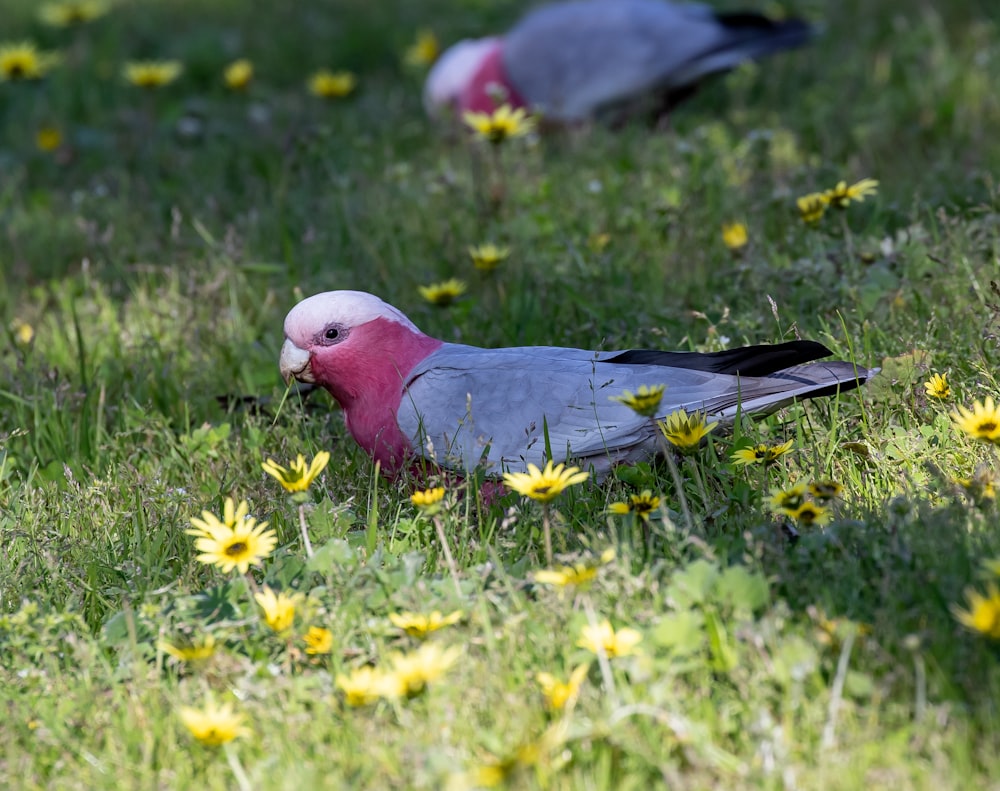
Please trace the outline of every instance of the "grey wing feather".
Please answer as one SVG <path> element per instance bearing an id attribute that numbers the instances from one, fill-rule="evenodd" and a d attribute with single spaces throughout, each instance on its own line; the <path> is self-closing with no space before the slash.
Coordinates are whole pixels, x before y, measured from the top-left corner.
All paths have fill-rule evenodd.
<path id="1" fill-rule="evenodd" d="M 739 410 L 757 415 L 770 413 L 798 398 L 828 394 L 842 386 L 845 390 L 868 377 L 869 371 L 845 362 L 807 363 L 765 377 L 747 377 L 656 365 L 623 365 L 603 361 L 621 353 L 545 347 L 528 347 L 490 350 L 447 343 L 412 371 L 397 417 L 400 428 L 411 440 L 415 451 L 449 467 L 470 470 L 482 466 L 490 474 L 524 470 L 528 462 L 540 465 L 547 459 L 545 432 L 555 461 L 571 458 L 602 476 L 618 463 L 631 462 L 654 455 L 658 442 L 653 424 L 612 398 L 643 385 L 666 384 L 659 419 L 678 409 L 703 410 L 723 422 L 733 421 Z"/>
<path id="2" fill-rule="evenodd" d="M 803 44 L 809 37 L 809 27 L 796 21 L 788 24 L 775 23 L 772 30 L 720 21 L 710 7 L 694 4 L 675 4 L 661 0 L 573 0 L 541 7 L 525 16 L 504 38 L 504 66 L 514 86 L 531 104 L 540 108 L 551 119 L 564 122 L 587 119 L 607 107 L 626 103 L 648 93 L 686 88 L 709 74 L 730 69 L 746 60 Z"/>

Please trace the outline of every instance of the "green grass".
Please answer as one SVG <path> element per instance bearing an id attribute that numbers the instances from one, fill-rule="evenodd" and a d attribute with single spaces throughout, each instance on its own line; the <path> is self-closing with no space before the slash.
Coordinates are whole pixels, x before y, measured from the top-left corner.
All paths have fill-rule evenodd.
<path id="1" fill-rule="evenodd" d="M 986 591 L 985 560 L 1000 557 L 997 507 L 965 499 L 951 479 L 997 469 L 996 450 L 959 435 L 949 410 L 998 393 L 1000 191 L 998 15 L 992 3 L 800 2 L 789 8 L 824 25 L 814 46 L 712 82 L 673 116 L 669 132 L 591 130 L 504 149 L 500 170 L 476 148 L 431 128 L 422 115 L 419 73 L 399 63 L 417 28 L 431 26 L 444 42 L 502 27 L 519 13 L 516 2 L 336 3 L 147 2 L 124 5 L 83 30 L 58 32 L 35 22 L 32 2 L 6 2 L 3 40 L 32 39 L 63 52 L 64 64 L 40 85 L 0 83 L 0 695 L 0 772 L 14 788 L 234 788 L 330 787 L 459 788 L 478 767 L 509 758 L 511 788 L 989 788 L 999 770 L 997 645 L 963 628 L 951 613 L 967 586 Z M 459 573 L 457 594 L 432 524 L 409 503 L 410 483 L 381 480 L 325 394 L 287 398 L 276 367 L 284 314 L 303 295 L 340 288 L 368 289 L 399 307 L 431 335 L 479 345 L 556 344 L 582 347 L 707 349 L 801 337 L 823 341 L 838 355 L 884 370 L 866 389 L 745 424 L 679 463 L 688 515 L 666 466 L 638 465 L 601 486 L 579 485 L 557 500 L 556 552 L 571 562 L 617 550 L 589 591 L 563 595 L 531 579 L 543 564 L 540 509 L 508 499 L 489 505 L 457 485 L 441 518 Z M 198 564 L 188 519 L 242 498 L 278 532 L 279 548 L 254 575 L 257 583 L 310 594 L 289 641 L 270 632 L 244 581 Z M 463 650 L 461 660 L 421 696 L 352 709 L 335 686 L 336 675 L 417 646 L 387 621 L 400 611 L 464 611 L 463 620 L 428 639 Z M 831 477 L 845 486 L 833 522 L 790 539 L 766 505 L 772 487 Z M 296 509 L 259 464 L 323 450 L 334 457 L 306 503 L 315 558 L 305 558 Z M 222 750 L 196 744 L 176 716 L 179 705 L 200 705 L 208 691 L 245 713 L 254 733 Z M 808 229 L 797 219 L 796 196 L 865 177 L 880 179 L 879 194 Z M 576 640 L 591 617 L 642 632 L 642 653 L 601 665 Z M 131 57 L 180 57 L 187 69 L 177 84 L 141 97 L 117 75 Z M 563 678 L 588 658 L 593 664 L 572 709 L 547 713 L 534 675 L 545 670 Z M 646 488 L 664 498 L 648 544 L 606 505 Z M 308 97 L 303 81 L 318 66 L 354 69 L 360 90 L 342 103 Z M 796 449 L 766 473 L 733 467 L 733 442 L 794 440 Z M 167 662 L 156 642 L 210 633 L 221 648 L 201 667 Z M 449 276 L 468 280 L 469 295 L 448 310 L 423 304 L 416 287 Z M 511 246 L 512 256 L 489 278 L 474 272 L 465 249 L 488 239 Z M 218 75 L 241 54 L 254 60 L 258 78 L 247 96 L 227 94 Z M 300 636 L 314 624 L 334 631 L 333 654 L 308 658 Z M 721 224 L 745 221 L 752 243 L 742 258 L 723 247 Z M 937 403 L 922 388 L 931 371 L 948 372 L 953 398 Z M 35 131 L 49 124 L 61 129 L 65 144 L 54 154 L 35 149 Z M 513 759 L 525 745 L 539 745 L 536 763 Z M 30 344 L 17 339 L 22 322 L 35 330 Z"/>

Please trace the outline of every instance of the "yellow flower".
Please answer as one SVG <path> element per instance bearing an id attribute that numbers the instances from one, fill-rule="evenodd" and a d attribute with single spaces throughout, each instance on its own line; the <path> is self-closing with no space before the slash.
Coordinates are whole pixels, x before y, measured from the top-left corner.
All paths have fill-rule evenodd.
<path id="1" fill-rule="evenodd" d="M 816 223 L 821 219 L 825 212 L 828 204 L 828 198 L 822 193 L 810 193 L 797 199 L 797 205 L 802 221 L 807 224 L 812 224 Z"/>
<path id="2" fill-rule="evenodd" d="M 609 512 L 622 515 L 634 512 L 635 516 L 643 521 L 648 521 L 652 512 L 659 508 L 661 501 L 659 497 L 652 494 L 651 490 L 644 490 L 639 495 L 631 494 L 629 502 L 618 502 L 610 504 L 608 507 Z"/>
<path id="3" fill-rule="evenodd" d="M 471 246 L 467 249 L 476 269 L 485 272 L 493 271 L 503 261 L 509 256 L 510 250 L 506 247 L 499 247 L 492 243 L 488 243 L 477 246 Z"/>
<path id="4" fill-rule="evenodd" d="M 246 517 L 248 506 L 244 500 L 235 510 L 231 498 L 227 498 L 223 523 L 208 511 L 203 512 L 202 519 L 194 518 L 190 520 L 194 528 L 184 531 L 190 535 L 196 536 L 195 546 L 201 553 L 196 559 L 202 563 L 219 566 L 224 574 L 236 568 L 241 573 L 246 574 L 250 565 L 257 565 L 272 552 L 277 544 L 277 536 L 273 530 L 267 530 L 267 522 L 257 524 L 256 519 Z"/>
<path id="5" fill-rule="evenodd" d="M 761 462 L 768 466 L 781 456 L 787 453 L 791 450 L 794 440 L 776 445 L 759 444 L 733 452 L 730 457 L 734 464 L 747 466 Z"/>
<path id="6" fill-rule="evenodd" d="M 366 665 L 353 670 L 350 675 L 338 674 L 335 681 L 335 686 L 344 693 L 346 703 L 351 706 L 358 707 L 370 704 L 380 697 L 383 684 L 382 679 L 382 673 L 376 668 Z"/>
<path id="7" fill-rule="evenodd" d="M 847 208 L 851 202 L 862 202 L 865 197 L 877 194 L 878 180 L 867 178 L 849 186 L 845 181 L 841 181 L 832 189 L 826 190 L 823 194 L 828 204 L 841 209 Z"/>
<path id="8" fill-rule="evenodd" d="M 137 87 L 152 90 L 168 85 L 176 80 L 184 70 L 181 62 L 174 60 L 166 60 L 164 61 L 138 61 L 126 63 L 123 70 L 124 80 Z"/>
<path id="9" fill-rule="evenodd" d="M 241 736 L 248 736 L 250 731 L 244 724 L 245 715 L 234 711 L 230 704 L 215 704 L 212 700 L 208 700 L 203 708 L 199 709 L 191 707 L 182 706 L 179 710 L 180 719 L 194 737 L 203 744 L 217 746 L 227 743 Z"/>
<path id="10" fill-rule="evenodd" d="M 214 637 L 210 632 L 198 639 L 194 639 L 190 637 L 186 637 L 179 641 L 177 645 L 161 640 L 157 642 L 157 648 L 180 662 L 188 662 L 204 660 L 214 655 L 216 648 L 216 642 Z"/>
<path id="11" fill-rule="evenodd" d="M 942 374 L 934 373 L 927 382 L 923 383 L 927 396 L 943 400 L 949 398 L 951 394 L 950 386 L 947 380 L 947 374 Z"/>
<path id="12" fill-rule="evenodd" d="M 952 609 L 955 618 L 969 629 L 995 639 L 1000 639 L 1000 593 L 994 583 L 990 583 L 987 587 L 987 596 L 983 596 L 973 589 L 969 588 L 964 592 L 970 608 L 966 611 L 953 604 Z"/>
<path id="13" fill-rule="evenodd" d="M 29 323 L 21 321 L 15 321 L 12 326 L 15 341 L 22 346 L 27 346 L 32 342 L 35 336 L 35 332 L 33 328 Z"/>
<path id="14" fill-rule="evenodd" d="M 249 504 L 245 501 L 241 501 L 237 507 L 233 499 L 230 497 L 225 499 L 223 517 L 221 521 L 211 512 L 203 511 L 201 519 L 193 517 L 189 520 L 196 529 L 185 531 L 189 534 L 201 537 L 211 537 L 221 530 L 227 529 L 231 530 L 244 521 L 249 513 Z"/>
<path id="15" fill-rule="evenodd" d="M 357 80 L 354 74 L 348 71 L 340 71 L 334 72 L 327 69 L 321 69 L 314 73 L 310 78 L 308 82 L 309 91 L 314 95 L 325 99 L 346 97 L 353 92 L 357 84 Z"/>
<path id="16" fill-rule="evenodd" d="M 976 505 L 982 507 L 996 500 L 997 493 L 996 488 L 997 480 L 993 472 L 985 465 L 976 470 L 971 478 L 957 478 L 953 479 L 973 501 Z"/>
<path id="17" fill-rule="evenodd" d="M 782 512 L 793 518 L 799 523 L 805 526 L 810 527 L 816 525 L 823 525 L 829 522 L 832 516 L 830 509 L 824 506 L 809 501 L 805 501 L 795 509 L 784 508 Z"/>
<path id="18" fill-rule="evenodd" d="M 436 487 L 413 493 L 410 498 L 413 505 L 424 514 L 431 516 L 439 512 L 442 506 L 446 491 L 444 487 Z"/>
<path id="19" fill-rule="evenodd" d="M 245 90 L 253 79 L 254 73 L 253 64 L 246 58 L 234 61 L 225 68 L 223 75 L 223 79 L 227 88 L 236 91 Z"/>
<path id="20" fill-rule="evenodd" d="M 588 247 L 592 252 L 599 254 L 607 247 L 611 240 L 611 234 L 604 232 L 597 232 L 590 234 L 587 241 Z"/>
<path id="21" fill-rule="evenodd" d="M 415 42 L 405 51 L 404 60 L 408 64 L 420 67 L 429 66 L 434 63 L 440 53 L 440 46 L 436 35 L 430 29 L 421 29 L 417 34 Z"/>
<path id="22" fill-rule="evenodd" d="M 597 576 L 598 570 L 598 565 L 581 562 L 571 566 L 562 565 L 552 569 L 534 571 L 533 578 L 536 583 L 553 585 L 561 588 L 572 586 L 585 591 Z"/>
<path id="23" fill-rule="evenodd" d="M 523 107 L 513 110 L 509 104 L 504 104 L 491 113 L 466 111 L 463 116 L 464 123 L 481 138 L 495 145 L 501 144 L 508 139 L 527 135 L 536 125 L 536 119 L 527 115 Z"/>
<path id="24" fill-rule="evenodd" d="M 643 639 L 641 633 L 631 628 L 623 628 L 617 631 L 612 626 L 606 618 L 599 624 L 588 624 L 582 630 L 577 645 L 598 654 L 602 651 L 608 658 L 623 657 L 639 652 L 638 645 Z"/>
<path id="25" fill-rule="evenodd" d="M 957 426 L 969 436 L 996 444 L 1000 444 L 1000 412 L 997 408 L 991 396 L 987 396 L 983 402 L 975 401 L 971 411 L 963 406 L 958 406 L 956 411 L 952 412 L 952 417 Z"/>
<path id="26" fill-rule="evenodd" d="M 831 479 L 824 479 L 811 482 L 808 485 L 808 491 L 815 499 L 821 503 L 825 503 L 840 496 L 843 490 L 843 488 L 841 484 Z"/>
<path id="27" fill-rule="evenodd" d="M 427 615 L 409 612 L 390 613 L 388 617 L 392 624 L 405 632 L 409 636 L 421 639 L 426 637 L 431 633 L 458 622 L 464 614 L 461 610 L 454 611 L 446 616 L 436 610 Z"/>
<path id="28" fill-rule="evenodd" d="M 527 466 L 528 471 L 524 473 L 505 473 L 503 479 L 506 486 L 522 495 L 541 502 L 549 502 L 570 486 L 587 480 L 591 474 L 574 466 L 568 468 L 562 463 L 554 466 L 550 458 L 543 471 L 530 462 Z"/>
<path id="29" fill-rule="evenodd" d="M 453 278 L 446 281 L 425 286 L 419 286 L 417 291 L 429 302 L 437 306 L 444 307 L 450 305 L 467 290 L 467 286 L 463 281 Z"/>
<path id="30" fill-rule="evenodd" d="M 48 153 L 58 149 L 62 143 L 62 135 L 59 129 L 51 126 L 38 128 L 35 135 L 35 143 L 38 150 Z"/>
<path id="31" fill-rule="evenodd" d="M 748 233 L 745 224 L 738 223 L 723 224 L 722 229 L 722 236 L 723 242 L 728 249 L 734 252 L 742 250 L 748 244 Z"/>
<path id="32" fill-rule="evenodd" d="M 657 424 L 665 438 L 680 451 L 684 453 L 691 453 L 697 450 L 703 438 L 709 434 L 718 422 L 707 423 L 707 415 L 696 412 L 689 416 L 684 409 L 680 409 L 670 414 L 665 421 L 661 421 Z"/>
<path id="33" fill-rule="evenodd" d="M 399 654 L 392 658 L 389 671 L 383 675 L 382 694 L 387 697 L 412 697 L 423 692 L 427 685 L 436 681 L 455 663 L 461 654 L 461 649 L 457 647 L 442 649 L 438 643 L 423 643 L 417 650 L 406 654 Z"/>
<path id="34" fill-rule="evenodd" d="M 98 0 L 63 0 L 59 2 L 44 3 L 39 10 L 39 17 L 44 23 L 57 27 L 68 27 L 86 23 L 102 16 L 109 11 L 109 3 Z"/>
<path id="35" fill-rule="evenodd" d="M 788 489 L 774 491 L 769 502 L 771 509 L 777 511 L 793 511 L 804 503 L 807 487 L 805 483 L 800 483 Z"/>
<path id="36" fill-rule="evenodd" d="M 273 631 L 280 633 L 288 631 L 293 625 L 297 606 L 304 599 L 304 595 L 298 592 L 289 596 L 282 592 L 276 594 L 270 587 L 265 586 L 262 592 L 255 593 L 254 598 L 264 611 L 264 620 Z"/>
<path id="37" fill-rule="evenodd" d="M 324 470 L 330 459 L 330 452 L 322 451 L 313 458 L 311 463 L 307 465 L 303 455 L 299 453 L 295 460 L 291 462 L 288 469 L 280 465 L 271 458 L 262 464 L 262 469 L 268 474 L 278 480 L 285 490 L 293 493 L 306 491 L 319 474 Z"/>
<path id="38" fill-rule="evenodd" d="M 562 710 L 570 701 L 574 701 L 578 696 L 583 681 L 586 677 L 589 669 L 589 664 L 585 663 L 575 669 L 567 682 L 560 681 L 554 675 L 544 672 L 536 673 L 536 680 L 540 687 L 548 709 L 555 711 Z"/>
<path id="39" fill-rule="evenodd" d="M 328 629 L 321 627 L 314 626 L 309 628 L 303 639 L 307 646 L 305 650 L 306 654 L 311 655 L 323 655 L 331 653 L 333 645 L 333 633 Z"/>
<path id="40" fill-rule="evenodd" d="M 57 64 L 59 57 L 56 53 L 39 51 L 32 42 L 25 41 L 14 43 L 0 44 L 0 82 L 9 81 L 32 80 L 40 79 Z"/>
<path id="41" fill-rule="evenodd" d="M 641 385 L 635 394 L 627 390 L 620 396 L 610 396 L 609 400 L 618 401 L 631 409 L 639 415 L 645 417 L 653 417 L 660 406 L 666 385 L 660 384 L 651 386 Z"/>

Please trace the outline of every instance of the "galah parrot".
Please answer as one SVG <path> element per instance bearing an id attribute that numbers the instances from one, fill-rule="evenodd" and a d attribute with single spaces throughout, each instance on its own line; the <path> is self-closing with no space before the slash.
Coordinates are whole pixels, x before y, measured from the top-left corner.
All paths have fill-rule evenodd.
<path id="1" fill-rule="evenodd" d="M 481 469 L 491 476 L 526 470 L 528 462 L 540 466 L 546 462 L 546 434 L 554 461 L 572 460 L 602 478 L 616 465 L 654 457 L 659 441 L 654 423 L 613 398 L 644 385 L 667 385 L 657 416 L 661 418 L 678 409 L 705 411 L 713 420 L 732 423 L 738 412 L 764 416 L 797 399 L 835 394 L 865 382 L 874 372 L 848 362 L 811 362 L 831 354 L 822 344 L 806 341 L 753 346 L 712 353 L 643 350 L 603 351 L 541 346 L 490 349 L 444 342 L 422 333 L 402 312 L 369 293 L 343 290 L 317 294 L 298 303 L 286 316 L 280 366 L 283 379 L 319 385 L 327 389 L 343 408 L 347 426 L 356 441 L 391 475 L 424 458 L 460 473 Z"/>
<path id="2" fill-rule="evenodd" d="M 664 0 L 570 0 L 546 5 L 528 13 L 504 36 L 461 41 L 444 52 L 427 76 L 424 93 L 425 106 L 433 116 L 446 107 L 459 111 L 490 112 L 503 103 L 541 112 L 546 121 L 566 125 L 631 108 L 644 100 L 651 100 L 663 111 L 689 95 L 703 78 L 769 54 L 804 45 L 814 33 L 808 24 L 798 19 L 774 20 L 753 12 L 717 13 L 705 5 L 671 3 Z"/>

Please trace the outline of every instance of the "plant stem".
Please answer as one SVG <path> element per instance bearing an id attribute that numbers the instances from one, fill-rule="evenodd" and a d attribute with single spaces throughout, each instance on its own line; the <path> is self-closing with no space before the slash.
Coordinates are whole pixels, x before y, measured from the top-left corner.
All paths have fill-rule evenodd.
<path id="1" fill-rule="evenodd" d="M 547 566 L 551 567 L 553 562 L 553 557 L 549 508 L 548 503 L 543 503 L 543 533 L 546 561 Z"/>
<path id="2" fill-rule="evenodd" d="M 448 541 L 442 524 L 438 516 L 434 516 L 432 520 L 436 529 L 437 533 L 455 588 L 457 594 L 461 599 L 463 595 L 460 584 L 457 567 L 451 553 Z"/>
<path id="3" fill-rule="evenodd" d="M 307 525 L 305 515 L 305 508 L 304 504 L 299 504 L 299 518 L 300 526 L 304 547 L 308 558 L 312 558 L 314 554 L 313 549 L 308 534 Z"/>

